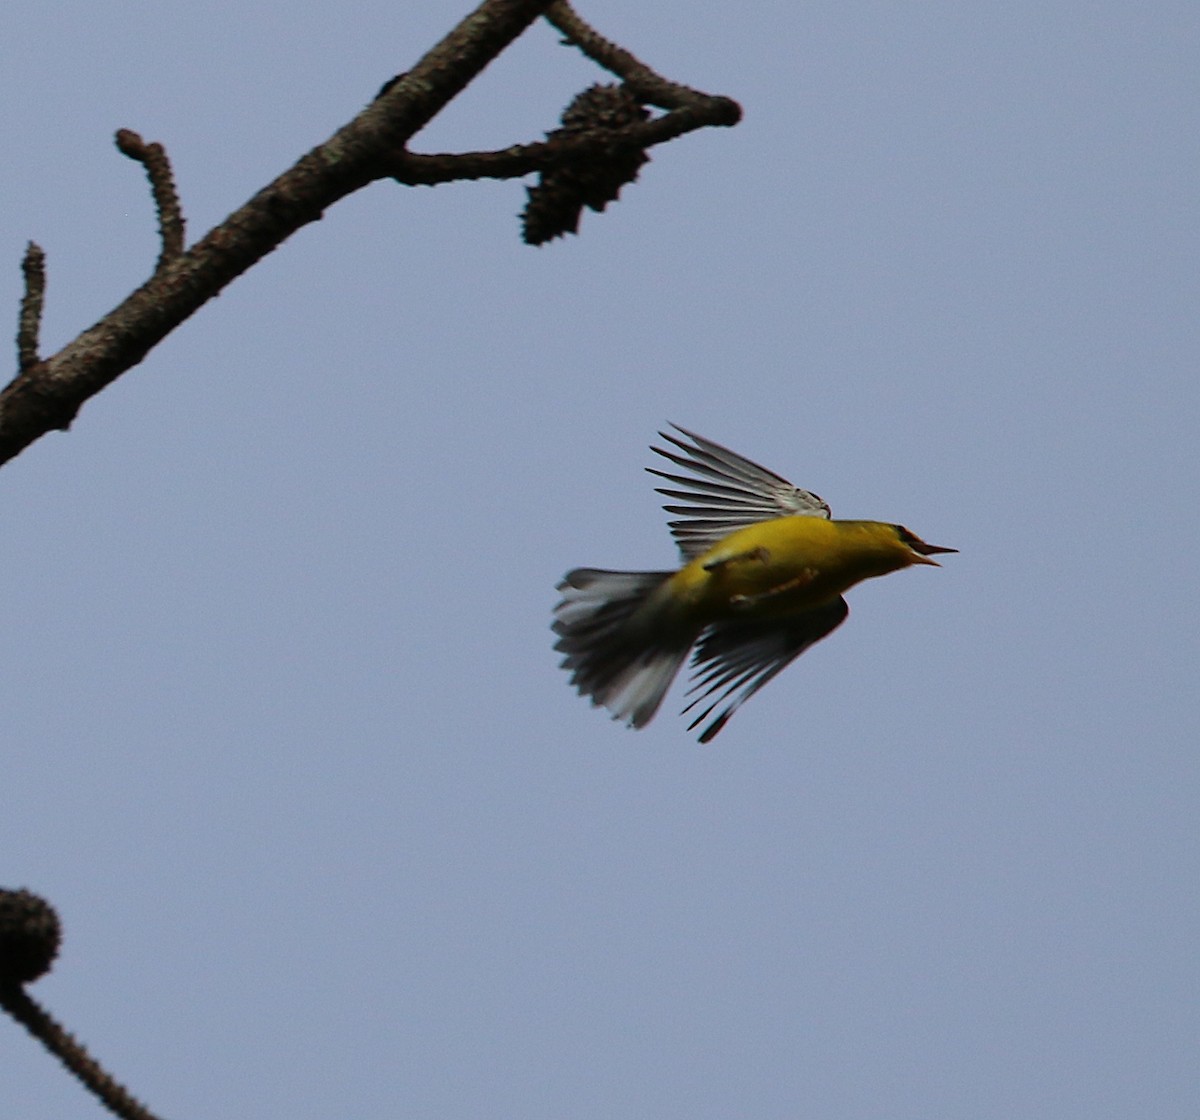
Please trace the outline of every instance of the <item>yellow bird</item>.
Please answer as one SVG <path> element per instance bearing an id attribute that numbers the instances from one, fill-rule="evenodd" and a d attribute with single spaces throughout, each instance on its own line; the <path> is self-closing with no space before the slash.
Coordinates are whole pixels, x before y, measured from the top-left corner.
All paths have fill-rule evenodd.
<path id="1" fill-rule="evenodd" d="M 856 583 L 916 564 L 940 566 L 929 556 L 958 550 L 925 543 L 903 526 L 873 521 L 832 520 L 828 503 L 768 470 L 710 441 L 672 424 L 685 439 L 659 432 L 674 449 L 650 448 L 695 478 L 646 467 L 650 473 L 686 489 L 656 488 L 658 493 L 689 504 L 665 504 L 664 510 L 683 517 L 668 524 L 684 561 L 677 571 L 623 572 L 586 568 L 571 570 L 557 587 L 563 597 L 554 609 L 556 646 L 578 692 L 636 729 L 651 721 L 685 658 L 694 646 L 686 712 L 702 707 L 687 729 L 692 730 L 725 704 L 698 738 L 710 742 L 740 706 L 800 654 L 833 631 L 849 614 L 842 594 Z"/>

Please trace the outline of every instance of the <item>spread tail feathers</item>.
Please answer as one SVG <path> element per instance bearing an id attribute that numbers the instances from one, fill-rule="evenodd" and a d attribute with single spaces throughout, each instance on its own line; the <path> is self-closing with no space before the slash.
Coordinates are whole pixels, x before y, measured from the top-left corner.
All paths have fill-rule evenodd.
<path id="1" fill-rule="evenodd" d="M 575 569 L 557 586 L 563 597 L 555 609 L 553 629 L 559 638 L 554 648 L 566 655 L 561 666 L 571 672 L 571 683 L 595 705 L 607 708 L 615 718 L 639 729 L 651 720 L 688 652 L 695 634 L 665 634 L 655 624 L 653 610 L 643 611 L 653 593 L 670 577 L 671 572 L 617 572 L 592 569 Z"/>

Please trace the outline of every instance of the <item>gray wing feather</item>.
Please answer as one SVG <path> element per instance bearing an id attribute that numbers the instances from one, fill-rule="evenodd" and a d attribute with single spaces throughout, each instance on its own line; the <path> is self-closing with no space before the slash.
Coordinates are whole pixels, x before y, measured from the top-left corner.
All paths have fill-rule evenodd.
<path id="1" fill-rule="evenodd" d="M 722 623 L 711 626 L 697 644 L 691 663 L 691 683 L 687 695 L 697 694 L 682 711 L 686 713 L 701 704 L 706 704 L 688 727 L 692 730 L 707 719 L 719 705 L 734 697 L 700 735 L 700 742 L 707 743 L 719 732 L 738 708 L 804 651 L 836 629 L 848 616 L 849 608 L 844 599 L 840 598 L 832 603 L 788 621 Z"/>
<path id="2" fill-rule="evenodd" d="M 780 476 L 715 443 L 673 424 L 686 440 L 664 432 L 658 434 L 677 450 L 652 447 L 653 451 L 693 475 L 687 476 L 647 467 L 649 473 L 686 489 L 658 487 L 656 492 L 689 504 L 665 504 L 664 509 L 683 518 L 668 523 L 685 561 L 700 556 L 733 531 L 761 522 L 789 516 L 831 517 L 830 507 L 819 496 L 792 485 Z"/>

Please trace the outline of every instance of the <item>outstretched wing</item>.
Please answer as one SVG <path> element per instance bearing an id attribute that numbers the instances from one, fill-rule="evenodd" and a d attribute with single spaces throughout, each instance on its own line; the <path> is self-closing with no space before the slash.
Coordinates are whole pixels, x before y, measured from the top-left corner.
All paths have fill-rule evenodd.
<path id="1" fill-rule="evenodd" d="M 698 693 L 683 710 L 684 714 L 701 704 L 706 704 L 688 727 L 689 732 L 706 720 L 719 705 L 734 697 L 700 735 L 699 741 L 706 744 L 718 733 L 738 708 L 806 649 L 832 632 L 848 616 L 849 608 L 844 599 L 839 598 L 832 603 L 792 619 L 714 624 L 707 629 L 697 644 L 691 662 L 691 683 L 687 695 Z"/>
<path id="2" fill-rule="evenodd" d="M 788 516 L 831 517 L 830 507 L 817 495 L 795 487 L 780 476 L 719 445 L 672 424 L 689 442 L 664 432 L 658 434 L 678 450 L 651 447 L 653 451 L 696 476 L 690 477 L 647 467 L 648 472 L 687 489 L 656 487 L 656 492 L 690 505 L 665 504 L 664 510 L 684 517 L 668 524 L 686 562 L 698 557 L 732 532 L 752 524 Z"/>

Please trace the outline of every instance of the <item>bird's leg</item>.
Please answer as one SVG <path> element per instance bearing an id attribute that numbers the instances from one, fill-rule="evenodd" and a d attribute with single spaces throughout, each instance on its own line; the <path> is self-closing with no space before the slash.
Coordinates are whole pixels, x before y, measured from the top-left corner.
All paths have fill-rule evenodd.
<path id="1" fill-rule="evenodd" d="M 708 572 L 718 571 L 730 564 L 745 561 L 752 561 L 766 564 L 770 558 L 769 550 L 764 547 L 760 546 L 753 549 L 716 558 L 707 562 L 703 566 L 704 570 Z"/>
<path id="2" fill-rule="evenodd" d="M 818 575 L 816 569 L 806 568 L 800 573 L 785 581 L 759 593 L 735 595 L 730 598 L 730 605 L 738 607 L 749 607 L 756 606 L 773 598 L 806 586 L 812 583 Z"/>

